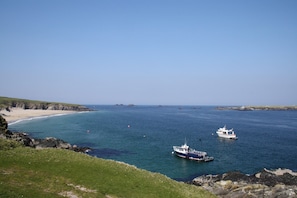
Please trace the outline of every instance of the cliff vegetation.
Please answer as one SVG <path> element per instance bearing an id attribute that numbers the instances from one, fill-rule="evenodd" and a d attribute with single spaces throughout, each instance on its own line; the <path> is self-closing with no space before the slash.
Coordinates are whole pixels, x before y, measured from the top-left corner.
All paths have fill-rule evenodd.
<path id="1" fill-rule="evenodd" d="M 12 108 L 32 109 L 52 110 L 62 110 L 81 111 L 86 111 L 91 110 L 86 107 L 81 105 L 75 104 L 60 103 L 54 102 L 39 101 L 33 100 L 22 99 L 5 97 L 0 97 L 0 110 L 6 109 L 8 111 Z"/>

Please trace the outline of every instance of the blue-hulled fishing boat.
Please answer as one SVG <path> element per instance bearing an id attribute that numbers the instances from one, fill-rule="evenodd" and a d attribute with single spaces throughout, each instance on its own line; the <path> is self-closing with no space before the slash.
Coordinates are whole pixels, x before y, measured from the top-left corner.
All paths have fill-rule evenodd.
<path id="1" fill-rule="evenodd" d="M 194 149 L 189 147 L 186 142 L 183 145 L 179 146 L 173 146 L 173 154 L 174 154 L 179 157 L 191 160 L 206 162 L 208 162 L 214 160 L 214 157 L 212 157 L 208 156 L 206 152 L 202 151 L 198 151 Z"/>

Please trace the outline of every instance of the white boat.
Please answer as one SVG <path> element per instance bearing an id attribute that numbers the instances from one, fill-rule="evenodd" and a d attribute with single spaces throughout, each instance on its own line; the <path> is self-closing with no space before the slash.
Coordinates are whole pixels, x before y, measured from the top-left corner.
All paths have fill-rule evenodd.
<path id="1" fill-rule="evenodd" d="M 214 159 L 213 157 L 209 157 L 206 152 L 202 151 L 198 151 L 189 147 L 186 143 L 181 146 L 173 146 L 173 150 L 174 150 L 172 153 L 179 157 L 192 160 L 208 162 L 209 161 L 215 160 Z"/>
<path id="2" fill-rule="evenodd" d="M 216 131 L 217 135 L 222 138 L 233 139 L 238 139 L 233 129 L 227 129 L 226 126 L 226 124 L 224 127 L 220 128 Z"/>

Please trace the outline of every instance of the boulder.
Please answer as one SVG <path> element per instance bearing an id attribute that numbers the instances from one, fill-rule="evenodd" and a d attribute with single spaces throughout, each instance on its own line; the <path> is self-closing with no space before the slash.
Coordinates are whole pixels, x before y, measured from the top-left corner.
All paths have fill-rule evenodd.
<path id="1" fill-rule="evenodd" d="M 237 171 L 230 172 L 218 175 L 203 175 L 196 178 L 191 181 L 192 184 L 201 186 L 207 190 L 221 197 L 286 197 L 297 197 L 297 174 L 290 170 L 286 169 L 279 169 L 276 171 L 271 171 L 264 169 L 261 171 L 253 175 L 247 175 Z"/>

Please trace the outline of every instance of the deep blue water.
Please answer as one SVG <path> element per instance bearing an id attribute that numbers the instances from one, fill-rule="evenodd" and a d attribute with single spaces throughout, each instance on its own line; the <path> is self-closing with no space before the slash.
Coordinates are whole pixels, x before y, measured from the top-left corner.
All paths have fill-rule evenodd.
<path id="1" fill-rule="evenodd" d="M 216 174 L 236 170 L 249 174 L 259 171 L 265 167 L 270 169 L 281 168 L 287 168 L 297 171 L 297 111 L 251 111 L 217 110 L 213 107 L 199 106 L 131 106 L 88 106 L 99 111 L 97 111 L 31 120 L 9 125 L 10 130 L 24 131 L 37 138 L 56 137 L 80 146 L 88 146 L 95 149 L 89 154 L 102 158 L 122 161 L 150 171 L 161 173 L 178 180 L 187 180 L 202 174 Z M 190 161 L 172 156 L 172 145 L 180 145 L 184 143 L 186 137 L 188 145 L 198 150 L 206 151 L 209 155 L 215 157 L 214 161 L 205 163 Z M 226 124 L 228 128 L 234 128 L 239 140 L 227 140 L 216 137 L 216 129 Z"/>

